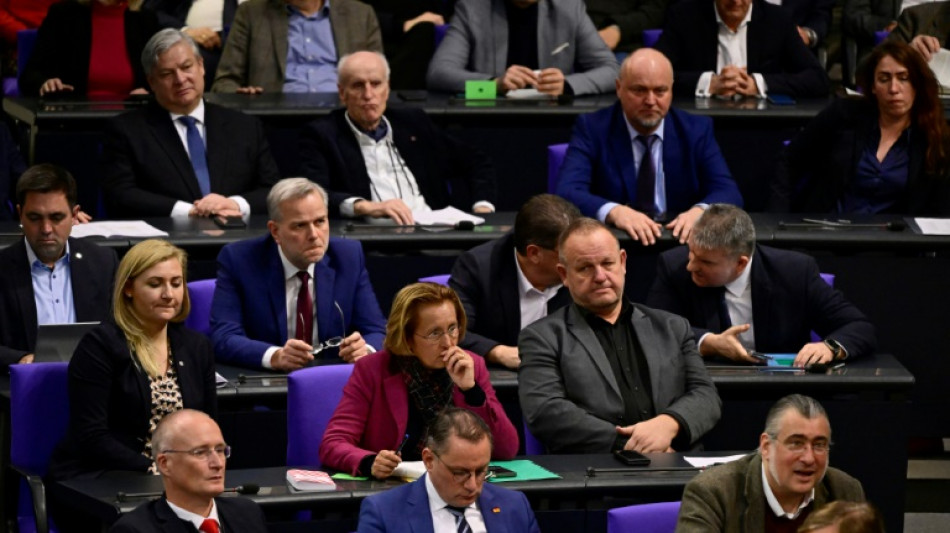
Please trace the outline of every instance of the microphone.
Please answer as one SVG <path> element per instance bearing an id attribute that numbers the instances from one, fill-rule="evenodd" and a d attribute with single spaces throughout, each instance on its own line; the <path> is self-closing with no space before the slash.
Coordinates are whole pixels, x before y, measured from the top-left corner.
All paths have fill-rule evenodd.
<path id="1" fill-rule="evenodd" d="M 346 232 L 364 229 L 390 229 L 421 228 L 440 229 L 444 228 L 462 231 L 473 231 L 475 227 L 474 222 L 467 220 L 463 220 L 453 224 L 431 224 L 427 225 L 419 224 L 409 224 L 405 225 L 391 224 L 357 224 L 350 222 L 346 224 L 345 229 Z"/>
<path id="2" fill-rule="evenodd" d="M 151 499 L 159 497 L 163 495 L 164 491 L 133 493 L 128 493 L 120 491 L 116 493 L 117 502 L 124 502 L 135 499 L 140 499 L 144 498 Z M 244 495 L 254 495 L 259 493 L 260 489 L 259 485 L 250 483 L 231 488 L 227 488 L 221 493 L 234 493 Z"/>
<path id="3" fill-rule="evenodd" d="M 248 484 L 243 484 L 236 487 L 224 490 L 223 493 L 234 493 L 244 495 L 254 495 L 260 493 L 260 488 L 258 484 L 250 483 L 246 483 Z"/>
<path id="4" fill-rule="evenodd" d="M 826 221 L 820 223 L 802 222 L 802 223 L 779 221 L 778 226 L 779 230 L 794 229 L 817 229 L 828 230 L 845 229 L 860 228 L 883 229 L 889 231 L 900 232 L 905 230 L 907 225 L 904 221 L 893 221 L 885 223 L 869 223 L 865 224 L 841 223 L 833 223 Z"/>

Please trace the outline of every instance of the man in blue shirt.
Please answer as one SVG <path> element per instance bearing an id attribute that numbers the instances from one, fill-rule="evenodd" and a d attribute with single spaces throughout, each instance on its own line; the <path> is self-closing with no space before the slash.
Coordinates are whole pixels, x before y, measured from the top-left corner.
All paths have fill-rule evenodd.
<path id="1" fill-rule="evenodd" d="M 263 92 L 336 92 L 338 58 L 360 50 L 382 51 L 382 39 L 377 19 L 372 8 L 355 0 L 255 0 L 249 0 L 239 6 L 220 61 L 212 90 L 216 92 L 232 92 L 255 94 Z"/>
<path id="2" fill-rule="evenodd" d="M 0 251 L 0 305 L 0 366 L 32 362 L 38 325 L 49 324 L 100 321 L 111 314 L 111 295 L 117 260 L 114 251 L 87 242 L 69 238 L 72 226 L 80 216 L 76 185 L 70 173 L 54 165 L 44 164 L 29 168 L 18 181 L 16 190 L 17 210 L 25 238 Z"/>

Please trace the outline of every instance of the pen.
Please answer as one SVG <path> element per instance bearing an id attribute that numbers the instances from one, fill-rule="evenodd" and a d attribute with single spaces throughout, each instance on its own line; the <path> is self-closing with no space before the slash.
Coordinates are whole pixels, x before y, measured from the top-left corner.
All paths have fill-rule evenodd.
<path id="1" fill-rule="evenodd" d="M 552 50 L 551 55 L 552 56 L 556 55 L 569 47 L 569 42 L 564 42 L 556 47 Z"/>
<path id="2" fill-rule="evenodd" d="M 409 432 L 405 433 L 405 434 L 403 439 L 396 451 L 396 454 L 401 456 L 402 451 L 409 439 Z"/>

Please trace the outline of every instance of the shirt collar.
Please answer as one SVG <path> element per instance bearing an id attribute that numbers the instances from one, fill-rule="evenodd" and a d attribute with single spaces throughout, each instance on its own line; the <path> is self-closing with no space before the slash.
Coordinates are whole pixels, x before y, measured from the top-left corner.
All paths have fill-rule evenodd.
<path id="1" fill-rule="evenodd" d="M 808 496 L 801 503 L 794 513 L 789 513 L 785 512 L 772 491 L 768 481 L 766 470 L 766 462 L 763 457 L 762 464 L 762 470 L 761 470 L 763 490 L 769 507 L 776 517 L 784 517 L 792 520 L 796 519 L 803 509 L 809 505 L 814 500 L 815 492 L 814 486 L 811 490 Z"/>
<path id="2" fill-rule="evenodd" d="M 737 32 L 745 26 L 751 21 L 753 6 L 751 3 L 749 9 L 746 14 L 746 15 L 742 21 L 741 21 L 736 30 Z M 725 23 L 721 17 L 717 9 L 714 6 L 714 11 L 716 19 L 718 25 L 732 31 Z"/>
<path id="3" fill-rule="evenodd" d="M 178 506 L 166 499 L 166 502 L 174 513 L 181 519 L 194 524 L 195 528 L 200 528 L 201 525 L 206 518 L 214 519 L 220 525 L 220 521 L 217 510 L 215 500 L 212 498 L 212 505 L 210 513 L 207 517 L 192 512 L 184 509 Z"/>
<path id="4" fill-rule="evenodd" d="M 305 18 L 310 19 L 315 19 L 321 17 L 326 17 L 329 15 L 330 7 L 330 0 L 324 0 L 323 6 L 321 8 L 317 13 L 309 17 L 303 14 L 300 10 L 293 6 L 289 4 L 285 4 L 285 6 L 289 15 L 298 15 Z"/>
<path id="5" fill-rule="evenodd" d="M 550 294 L 555 293 L 562 287 L 562 284 L 558 284 L 547 288 L 544 291 L 536 289 L 533 285 L 527 278 L 522 270 L 520 262 L 518 260 L 517 250 L 513 250 L 515 255 L 514 259 L 517 273 L 519 290 L 519 295 L 523 296 L 533 291 L 534 292 L 547 296 Z"/>
<path id="6" fill-rule="evenodd" d="M 282 264 L 285 282 L 295 277 L 300 270 L 287 259 L 280 246 L 277 245 L 278 252 Z M 311 263 L 306 270 L 312 279 L 314 276 L 315 263 Z"/>
<path id="7" fill-rule="evenodd" d="M 356 136 L 359 145 L 369 145 L 373 146 L 381 142 L 386 141 L 392 142 L 392 127 L 385 115 L 380 118 L 385 123 L 386 129 L 386 133 L 384 137 L 378 141 L 377 141 L 358 127 L 356 125 L 349 116 L 348 112 L 344 112 L 345 119 L 351 130 Z"/>
<path id="8" fill-rule="evenodd" d="M 48 269 L 45 264 L 39 261 L 28 240 L 24 236 L 24 241 L 27 253 L 28 263 L 31 267 L 38 265 Z M 55 262 L 55 266 L 67 266 L 70 262 L 70 246 L 69 241 L 67 238 L 64 255 Z"/>
<path id="9" fill-rule="evenodd" d="M 190 116 L 196 119 L 198 123 L 204 124 L 205 120 L 205 106 L 203 100 L 204 99 L 200 99 L 198 105 L 192 112 L 187 115 L 170 112 L 171 119 L 175 124 L 179 118 L 185 116 Z"/>
<path id="10" fill-rule="evenodd" d="M 428 498 L 430 510 L 444 510 L 448 505 L 441 497 L 431 481 L 430 477 L 427 473 L 424 477 L 426 490 Z M 477 503 L 479 501 L 477 500 L 465 508 L 479 509 Z"/>
<path id="11" fill-rule="evenodd" d="M 734 296 L 741 297 L 749 285 L 750 281 L 752 267 L 752 263 L 754 259 L 754 252 L 742 273 L 734 280 L 724 285 L 725 290 Z"/>
<path id="12" fill-rule="evenodd" d="M 628 133 L 632 142 L 634 142 L 637 137 L 642 135 L 632 126 L 624 114 L 624 121 L 626 125 Z M 658 126 L 654 132 L 649 135 L 656 135 L 662 141 L 664 138 L 664 130 L 665 116 L 660 122 Z"/>

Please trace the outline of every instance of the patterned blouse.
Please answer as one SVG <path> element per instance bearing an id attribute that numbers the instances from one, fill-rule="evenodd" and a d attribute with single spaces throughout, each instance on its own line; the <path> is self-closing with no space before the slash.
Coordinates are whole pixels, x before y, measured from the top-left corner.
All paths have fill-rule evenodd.
<path id="1" fill-rule="evenodd" d="M 183 403 L 174 362 L 174 360 L 169 352 L 168 369 L 165 374 L 150 379 L 151 401 L 151 414 L 146 442 L 143 455 L 148 458 L 153 459 L 151 439 L 153 434 L 163 417 L 176 411 L 183 409 Z M 154 461 L 148 472 L 158 474 Z"/>

